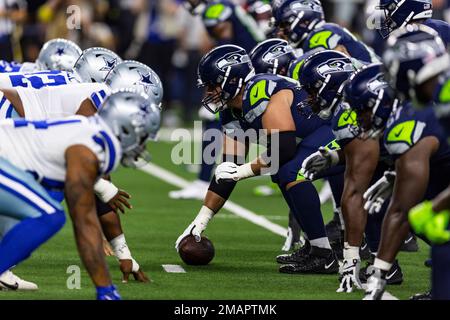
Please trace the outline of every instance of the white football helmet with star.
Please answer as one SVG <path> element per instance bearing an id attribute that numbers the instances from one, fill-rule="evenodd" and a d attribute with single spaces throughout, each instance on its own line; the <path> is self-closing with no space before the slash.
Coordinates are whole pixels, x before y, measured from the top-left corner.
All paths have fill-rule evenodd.
<path id="1" fill-rule="evenodd" d="M 113 90 L 123 88 L 127 88 L 131 87 L 137 90 L 153 97 L 158 105 L 160 105 L 163 97 L 163 87 L 160 79 L 156 73 L 148 66 L 139 62 L 131 60 L 127 60 L 120 63 L 108 74 L 104 82 Z"/>
<path id="2" fill-rule="evenodd" d="M 76 62 L 74 67 L 74 71 L 80 78 L 83 82 L 92 83 L 102 83 L 105 79 L 109 72 L 118 64 L 123 61 L 117 54 L 112 51 L 105 48 L 98 47 L 94 47 L 83 51 L 83 52 L 79 58 Z"/>

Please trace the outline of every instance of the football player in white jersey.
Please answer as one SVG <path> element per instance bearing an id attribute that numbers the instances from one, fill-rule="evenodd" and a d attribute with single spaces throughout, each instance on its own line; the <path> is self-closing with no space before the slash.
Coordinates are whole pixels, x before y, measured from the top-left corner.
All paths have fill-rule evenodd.
<path id="1" fill-rule="evenodd" d="M 48 119 L 78 115 L 91 116 L 95 113 L 106 95 L 111 91 L 110 87 L 114 89 L 126 86 L 133 86 L 139 91 L 149 93 L 152 97 L 156 95 L 156 102 L 159 106 L 162 99 L 162 86 L 158 76 L 148 67 L 138 62 L 132 61 L 126 61 L 117 66 L 108 78 L 109 86 L 103 83 L 88 83 L 70 84 L 62 86 L 49 86 L 39 89 L 19 87 L 12 89 L 1 89 L 4 95 L 0 101 L 0 118 L 23 117 L 29 120 Z M 102 179 L 96 184 L 97 197 L 102 201 L 97 201 L 97 208 L 106 238 L 112 247 L 114 254 L 118 258 L 124 281 L 127 282 L 131 273 L 137 281 L 148 282 L 148 278 L 133 258 L 126 242 L 121 225 L 119 216 L 112 209 L 124 211 L 123 206 L 130 208 L 126 198 L 130 196 L 106 180 Z M 90 68 L 79 63 L 79 68 L 85 76 L 90 75 L 98 78 L 101 73 L 102 65 L 89 58 L 82 61 L 90 63 Z"/>
<path id="2" fill-rule="evenodd" d="M 160 111 L 147 95 L 131 90 L 120 90 L 112 93 L 105 101 L 97 115 L 89 117 L 76 116 L 59 119 L 40 121 L 31 121 L 23 119 L 13 119 L 5 120 L 0 123 L 0 133 L 4 138 L 0 140 L 0 215 L 16 219 L 17 223 L 6 233 L 0 243 L 0 273 L 28 258 L 33 251 L 59 231 L 65 222 L 65 216 L 62 206 L 50 196 L 42 184 L 46 183 L 54 188 L 64 188 L 80 256 L 97 290 L 97 299 L 121 299 L 112 283 L 104 257 L 103 251 L 101 231 L 96 211 L 94 195 L 94 185 L 99 178 L 114 171 L 120 162 L 128 166 L 145 152 L 147 140 L 155 137 L 160 125 Z"/>

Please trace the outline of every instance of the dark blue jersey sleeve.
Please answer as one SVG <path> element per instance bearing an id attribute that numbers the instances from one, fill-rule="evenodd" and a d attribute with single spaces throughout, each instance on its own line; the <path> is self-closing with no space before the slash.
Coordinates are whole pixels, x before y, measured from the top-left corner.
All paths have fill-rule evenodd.
<path id="1" fill-rule="evenodd" d="M 358 39 L 346 29 L 332 23 L 326 23 L 311 32 L 303 43 L 303 48 L 304 52 L 323 50 L 323 49 L 332 50 L 336 49 L 339 46 L 343 46 L 349 54 L 352 57 L 359 60 L 370 63 L 379 62 L 379 58 L 375 55 L 374 51 Z"/>
<path id="2" fill-rule="evenodd" d="M 421 110 L 414 110 L 411 105 L 406 104 L 396 110 L 391 116 L 388 122 L 384 137 L 384 144 L 389 154 L 395 159 L 406 153 L 418 143 L 422 139 L 429 137 L 434 137 L 439 140 L 440 145 L 439 150 L 432 156 L 432 162 L 440 162 L 444 159 L 450 159 L 450 150 L 447 143 L 447 139 L 445 133 L 436 116 L 433 108 L 428 108 Z"/>

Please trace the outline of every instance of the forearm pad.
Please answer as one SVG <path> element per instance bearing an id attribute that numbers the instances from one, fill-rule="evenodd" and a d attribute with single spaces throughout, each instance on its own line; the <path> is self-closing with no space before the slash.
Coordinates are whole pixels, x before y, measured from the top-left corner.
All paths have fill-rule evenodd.
<path id="1" fill-rule="evenodd" d="M 222 181 L 221 183 L 217 183 L 216 181 L 215 174 L 212 179 L 208 190 L 213 192 L 215 193 L 224 199 L 227 200 L 231 194 L 237 182 L 235 181 Z"/>
<path id="2" fill-rule="evenodd" d="M 210 185 L 208 190 L 209 190 L 215 193 L 224 199 L 227 200 L 231 194 L 237 182 L 233 181 L 227 182 L 221 182 L 220 184 L 216 183 L 215 174 L 212 178 Z M 244 156 L 240 156 L 228 154 L 223 154 L 222 159 L 223 162 L 232 162 L 236 164 L 241 165 L 245 163 L 245 158 Z"/>

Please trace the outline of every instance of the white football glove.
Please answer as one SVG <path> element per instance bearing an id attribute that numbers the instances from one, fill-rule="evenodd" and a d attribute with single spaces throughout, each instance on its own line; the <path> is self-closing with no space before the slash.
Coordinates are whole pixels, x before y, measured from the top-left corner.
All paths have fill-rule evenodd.
<path id="1" fill-rule="evenodd" d="M 211 218 L 213 217 L 214 213 L 212 210 L 205 206 L 202 206 L 197 216 L 194 220 L 184 231 L 177 239 L 175 244 L 175 248 L 178 252 L 180 243 L 186 236 L 191 235 L 195 236 L 195 241 L 200 242 L 202 233 L 206 228 Z"/>
<path id="2" fill-rule="evenodd" d="M 302 166 L 300 173 L 307 179 L 312 180 L 319 174 L 333 166 L 337 165 L 339 162 L 339 156 L 337 150 L 329 150 L 324 147 L 320 147 L 318 151 L 314 153 L 309 156 L 303 161 Z"/>
<path id="3" fill-rule="evenodd" d="M 341 293 L 343 292 L 348 293 L 352 293 L 354 286 L 358 289 L 362 289 L 362 285 L 359 278 L 360 267 L 361 261 L 358 259 L 344 259 L 342 267 L 341 279 L 340 285 L 336 292 Z"/>
<path id="4" fill-rule="evenodd" d="M 364 209 L 370 214 L 378 213 L 381 209 L 384 202 L 392 193 L 394 185 L 396 175 L 396 171 L 386 171 L 383 176 L 376 182 L 364 193 L 363 197 L 366 201 L 364 205 Z"/>
<path id="5" fill-rule="evenodd" d="M 220 183 L 222 181 L 238 181 L 255 175 L 251 168 L 251 163 L 247 163 L 243 165 L 238 165 L 232 162 L 224 162 L 217 166 L 215 171 L 215 175 L 216 183 Z"/>

